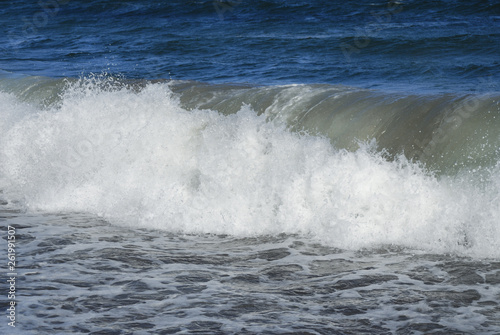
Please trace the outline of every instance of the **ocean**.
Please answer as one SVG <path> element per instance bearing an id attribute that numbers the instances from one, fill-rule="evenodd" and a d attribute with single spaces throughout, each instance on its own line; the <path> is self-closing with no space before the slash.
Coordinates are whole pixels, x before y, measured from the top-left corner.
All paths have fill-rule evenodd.
<path id="1" fill-rule="evenodd" d="M 352 2 L 317 0 L 191 1 L 36 0 L 0 2 L 0 219 L 2 226 L 1 334 L 500 334 L 500 5 L 499 1 L 421 0 L 363 0 Z"/>

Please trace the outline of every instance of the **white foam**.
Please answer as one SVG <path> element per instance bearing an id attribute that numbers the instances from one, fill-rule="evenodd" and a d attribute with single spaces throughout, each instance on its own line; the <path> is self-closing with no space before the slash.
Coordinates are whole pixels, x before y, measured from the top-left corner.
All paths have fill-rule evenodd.
<path id="1" fill-rule="evenodd" d="M 493 174 L 491 187 L 487 190 L 465 181 L 438 180 L 402 157 L 390 162 L 374 151 L 373 146 L 365 145 L 355 152 L 337 150 L 324 138 L 291 133 L 276 122 L 271 123 L 245 105 L 237 114 L 226 116 L 210 110 L 184 110 L 166 84 L 150 85 L 138 93 L 127 89 L 111 91 L 102 90 L 90 84 L 84 89 L 77 85 L 67 90 L 59 106 L 39 111 L 37 115 L 23 112 L 33 107 L 13 100 L 11 96 L 0 95 L 3 104 L 0 147 L 0 161 L 5 193 L 12 198 L 19 197 L 30 210 L 55 211 L 79 211 L 93 213 L 116 223 L 190 233 L 211 233 L 241 236 L 287 233 L 305 234 L 333 246 L 354 249 L 382 244 L 396 244 L 437 252 L 455 252 L 481 256 L 499 256 L 500 230 L 497 223 L 500 211 L 498 195 L 500 173 Z"/>

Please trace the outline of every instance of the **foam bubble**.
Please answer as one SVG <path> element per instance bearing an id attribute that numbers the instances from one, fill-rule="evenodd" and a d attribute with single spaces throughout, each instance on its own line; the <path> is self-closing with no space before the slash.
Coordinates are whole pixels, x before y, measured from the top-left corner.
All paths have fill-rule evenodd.
<path id="1" fill-rule="evenodd" d="M 78 211 L 96 214 L 116 223 L 186 233 L 206 233 L 248 236 L 285 233 L 307 235 L 329 245 L 353 249 L 384 244 L 395 244 L 437 252 L 455 252 L 483 256 L 498 256 L 500 234 L 496 222 L 500 210 L 497 199 L 500 172 L 489 177 L 497 183 L 485 191 L 470 182 L 435 178 L 417 164 L 409 162 L 402 156 L 389 161 L 367 143 L 355 152 L 334 149 L 327 138 L 293 133 L 277 122 L 267 122 L 264 115 L 259 116 L 248 106 L 243 106 L 237 114 L 223 115 L 211 110 L 185 110 L 166 84 L 152 84 L 139 91 L 128 89 L 101 89 L 89 83 L 83 90 L 81 83 L 68 88 L 57 106 L 20 116 L 4 124 L 0 142 L 0 161 L 5 194 L 22 201 L 28 209 L 47 211 Z M 6 99 L 8 106 L 23 106 L 18 102 Z"/>

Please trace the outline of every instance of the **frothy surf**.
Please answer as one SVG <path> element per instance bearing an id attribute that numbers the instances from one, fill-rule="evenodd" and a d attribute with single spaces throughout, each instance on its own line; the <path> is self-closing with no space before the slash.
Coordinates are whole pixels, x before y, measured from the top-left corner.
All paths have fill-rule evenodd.
<path id="1" fill-rule="evenodd" d="M 14 87 L 15 79 L 2 83 L 0 130 L 0 164 L 2 197 L 28 210 L 52 212 L 69 211 L 95 214 L 115 223 L 185 233 L 228 234 L 241 237 L 284 233 L 305 235 L 332 246 L 353 249 L 389 244 L 435 252 L 464 254 L 480 257 L 498 257 L 500 248 L 499 216 L 500 170 L 497 157 L 498 132 L 491 126 L 485 133 L 486 164 L 462 164 L 454 170 L 436 169 L 427 161 L 405 151 L 411 144 L 402 129 L 404 123 L 402 107 L 425 99 L 421 97 L 404 97 L 331 86 L 241 87 L 209 88 L 198 83 L 166 82 L 116 85 L 103 79 L 44 81 Z M 445 128 L 452 133 L 436 145 L 441 150 L 452 144 L 460 132 L 465 133 L 463 141 L 490 121 L 497 123 L 498 103 L 494 95 L 474 97 L 427 99 L 416 122 L 407 124 L 407 132 L 426 132 L 432 138 L 451 112 L 441 113 L 443 104 L 453 105 L 457 114 L 464 101 L 473 101 L 478 114 L 462 119 L 463 127 Z M 481 143 L 475 141 L 472 147 L 457 152 L 470 156 Z M 407 143 L 391 146 L 384 135 L 398 129 L 391 143 Z M 425 153 L 427 146 L 419 149 L 421 157 L 436 157 L 435 152 Z M 391 99 L 388 111 L 384 112 L 384 100 Z M 352 135 L 342 131 L 342 126 L 351 130 Z M 356 129 L 370 130 L 361 135 Z M 203 88 L 210 98 L 200 93 Z"/>

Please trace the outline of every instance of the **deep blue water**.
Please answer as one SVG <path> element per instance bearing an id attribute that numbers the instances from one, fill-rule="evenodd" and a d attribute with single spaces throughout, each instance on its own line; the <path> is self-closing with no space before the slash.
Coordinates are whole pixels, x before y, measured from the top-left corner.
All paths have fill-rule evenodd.
<path id="1" fill-rule="evenodd" d="M 106 72 L 131 78 L 166 78 L 224 83 L 231 82 L 261 84 L 320 83 L 351 85 L 359 87 L 409 91 L 421 90 L 442 92 L 475 91 L 491 91 L 485 81 L 498 83 L 500 76 L 500 4 L 496 1 L 382 1 L 364 0 L 355 2 L 318 0 L 304 1 L 300 0 L 214 1 L 114 1 L 44 0 L 38 1 L 5 1 L 0 4 L 0 69 L 16 73 L 54 77 L 74 77 L 82 74 Z"/>

